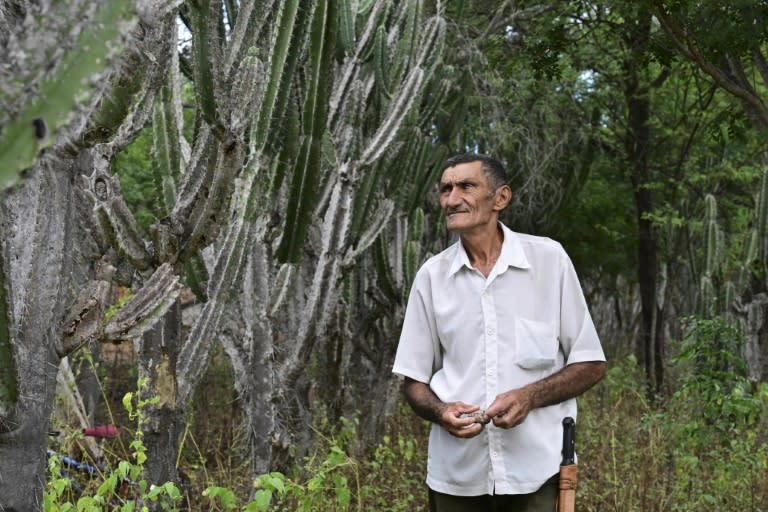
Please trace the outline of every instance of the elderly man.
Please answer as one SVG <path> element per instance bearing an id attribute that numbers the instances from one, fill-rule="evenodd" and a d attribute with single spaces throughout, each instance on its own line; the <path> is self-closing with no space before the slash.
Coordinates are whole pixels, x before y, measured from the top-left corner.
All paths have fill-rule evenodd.
<path id="1" fill-rule="evenodd" d="M 430 507 L 433 512 L 480 511 L 551 512 L 555 508 L 564 416 L 576 417 L 576 397 L 603 378 L 607 363 L 571 261 L 559 243 L 547 238 L 515 233 L 499 221 L 500 212 L 509 204 L 512 194 L 504 168 L 498 160 L 485 155 L 463 153 L 446 161 L 439 186 L 440 203 L 449 229 L 461 240 L 427 261 L 418 272 L 412 286 L 393 370 L 405 378 L 403 393 L 416 414 L 432 422 L 427 473 Z"/>

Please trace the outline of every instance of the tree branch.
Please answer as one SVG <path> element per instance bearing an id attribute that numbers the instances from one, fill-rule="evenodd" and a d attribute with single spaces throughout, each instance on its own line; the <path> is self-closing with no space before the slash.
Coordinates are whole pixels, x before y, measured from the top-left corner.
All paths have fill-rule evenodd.
<path id="1" fill-rule="evenodd" d="M 758 71 L 762 78 L 765 85 L 768 86 L 768 64 L 764 55 L 759 47 L 755 46 L 753 49 L 753 59 Z"/>
<path id="2" fill-rule="evenodd" d="M 709 61 L 702 53 L 695 42 L 684 29 L 674 22 L 664 8 L 661 0 L 654 0 L 652 10 L 663 29 L 679 52 L 694 63 L 707 74 L 711 76 L 718 85 L 734 96 L 742 100 L 755 115 L 756 123 L 760 129 L 768 128 L 768 110 L 759 97 L 732 80 L 719 68 Z"/>

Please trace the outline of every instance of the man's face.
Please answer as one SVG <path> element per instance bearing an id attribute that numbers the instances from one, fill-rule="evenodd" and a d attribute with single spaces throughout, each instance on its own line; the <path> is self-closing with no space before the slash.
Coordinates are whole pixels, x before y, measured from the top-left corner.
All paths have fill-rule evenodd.
<path id="1" fill-rule="evenodd" d="M 502 186 L 496 192 L 492 193 L 485 175 L 482 170 L 482 162 L 476 161 L 457 165 L 444 170 L 439 186 L 440 198 L 440 205 L 446 217 L 448 230 L 459 234 L 466 233 L 476 228 L 491 225 L 495 226 L 498 218 L 498 212 L 506 205 L 506 201 L 499 201 L 498 193 Z"/>

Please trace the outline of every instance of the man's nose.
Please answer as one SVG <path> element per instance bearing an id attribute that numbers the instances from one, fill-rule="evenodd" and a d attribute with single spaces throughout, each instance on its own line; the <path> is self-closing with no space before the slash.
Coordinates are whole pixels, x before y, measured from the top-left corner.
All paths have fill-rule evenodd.
<path id="1" fill-rule="evenodd" d="M 455 206 L 461 204 L 461 197 L 460 190 L 454 186 L 446 196 L 446 206 Z"/>

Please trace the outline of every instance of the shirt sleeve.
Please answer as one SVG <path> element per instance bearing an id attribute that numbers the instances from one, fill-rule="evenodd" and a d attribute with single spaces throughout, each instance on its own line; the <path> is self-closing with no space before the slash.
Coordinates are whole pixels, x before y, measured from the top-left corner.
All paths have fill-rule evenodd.
<path id="1" fill-rule="evenodd" d="M 430 290 L 428 273 L 422 268 L 417 274 L 411 289 L 407 306 L 400 338 L 393 368 L 393 373 L 425 383 L 429 383 L 434 373 L 442 367 L 442 353 L 436 327 L 433 305 Z"/>
<path id="2" fill-rule="evenodd" d="M 566 365 L 582 362 L 606 360 L 600 341 L 590 314 L 576 273 L 570 259 L 563 249 L 561 261 L 560 341 L 566 360 Z"/>

